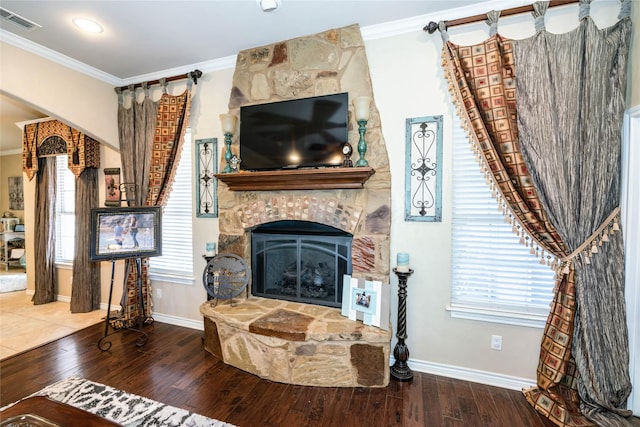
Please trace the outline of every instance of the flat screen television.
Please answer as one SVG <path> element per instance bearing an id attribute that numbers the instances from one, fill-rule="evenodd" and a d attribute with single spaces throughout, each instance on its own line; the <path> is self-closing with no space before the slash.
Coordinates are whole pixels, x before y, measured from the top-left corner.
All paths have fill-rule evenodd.
<path id="1" fill-rule="evenodd" d="M 240 168 L 244 170 L 268 170 L 340 166 L 343 160 L 342 147 L 348 140 L 348 93 L 335 94 L 270 103 L 244 106 L 240 108 Z"/>

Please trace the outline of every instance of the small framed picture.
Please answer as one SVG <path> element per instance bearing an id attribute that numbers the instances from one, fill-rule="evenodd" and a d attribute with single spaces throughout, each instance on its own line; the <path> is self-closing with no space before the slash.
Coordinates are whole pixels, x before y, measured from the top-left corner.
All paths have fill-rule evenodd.
<path id="1" fill-rule="evenodd" d="M 104 168 L 105 184 L 105 206 L 112 207 L 121 207 L 120 199 L 121 201 L 120 186 L 120 168 Z"/>
<path id="2" fill-rule="evenodd" d="M 342 315 L 352 320 L 361 320 L 365 325 L 369 325 L 389 330 L 390 290 L 390 286 L 379 281 L 373 281 L 354 278 L 349 275 L 343 275 L 343 284 Z"/>
<path id="3" fill-rule="evenodd" d="M 351 288 L 352 293 L 351 297 L 352 309 L 356 311 L 360 311 L 367 314 L 374 315 L 376 314 L 377 300 L 377 293 L 373 290 L 369 289 Z"/>

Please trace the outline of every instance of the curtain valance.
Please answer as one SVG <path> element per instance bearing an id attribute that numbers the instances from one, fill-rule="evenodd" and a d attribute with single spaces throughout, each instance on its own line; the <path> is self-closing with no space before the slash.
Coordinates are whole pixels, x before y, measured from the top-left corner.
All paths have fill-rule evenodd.
<path id="1" fill-rule="evenodd" d="M 38 157 L 65 153 L 64 152 L 48 153 L 39 149 L 46 140 L 52 137 L 62 139 L 66 145 L 66 152 L 68 156 L 68 167 L 77 178 L 87 168 L 100 168 L 99 143 L 95 140 L 76 129 L 57 120 L 25 124 L 23 131 L 23 169 L 29 181 L 34 177 L 38 169 Z"/>

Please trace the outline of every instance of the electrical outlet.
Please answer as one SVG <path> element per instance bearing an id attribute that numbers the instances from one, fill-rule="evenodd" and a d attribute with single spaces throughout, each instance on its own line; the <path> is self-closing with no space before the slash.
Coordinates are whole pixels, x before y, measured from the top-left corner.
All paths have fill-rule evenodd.
<path id="1" fill-rule="evenodd" d="M 163 298 L 162 297 L 162 290 L 161 288 L 157 288 L 156 291 L 156 297 L 159 299 Z"/>
<path id="2" fill-rule="evenodd" d="M 502 336 L 498 335 L 492 335 L 491 338 L 491 348 L 495 350 L 502 350 Z"/>

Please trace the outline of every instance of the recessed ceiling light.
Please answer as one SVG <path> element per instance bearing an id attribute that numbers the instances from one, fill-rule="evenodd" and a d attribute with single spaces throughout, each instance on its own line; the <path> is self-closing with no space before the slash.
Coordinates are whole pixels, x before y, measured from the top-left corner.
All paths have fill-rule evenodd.
<path id="1" fill-rule="evenodd" d="M 77 17 L 72 20 L 75 25 L 82 30 L 86 32 L 95 33 L 103 33 L 103 27 L 96 22 L 87 18 Z"/>
<path id="2" fill-rule="evenodd" d="M 270 13 L 270 12 L 274 12 L 278 10 L 280 6 L 281 0 L 256 0 L 256 1 L 258 5 L 262 10 L 262 11 Z"/>

